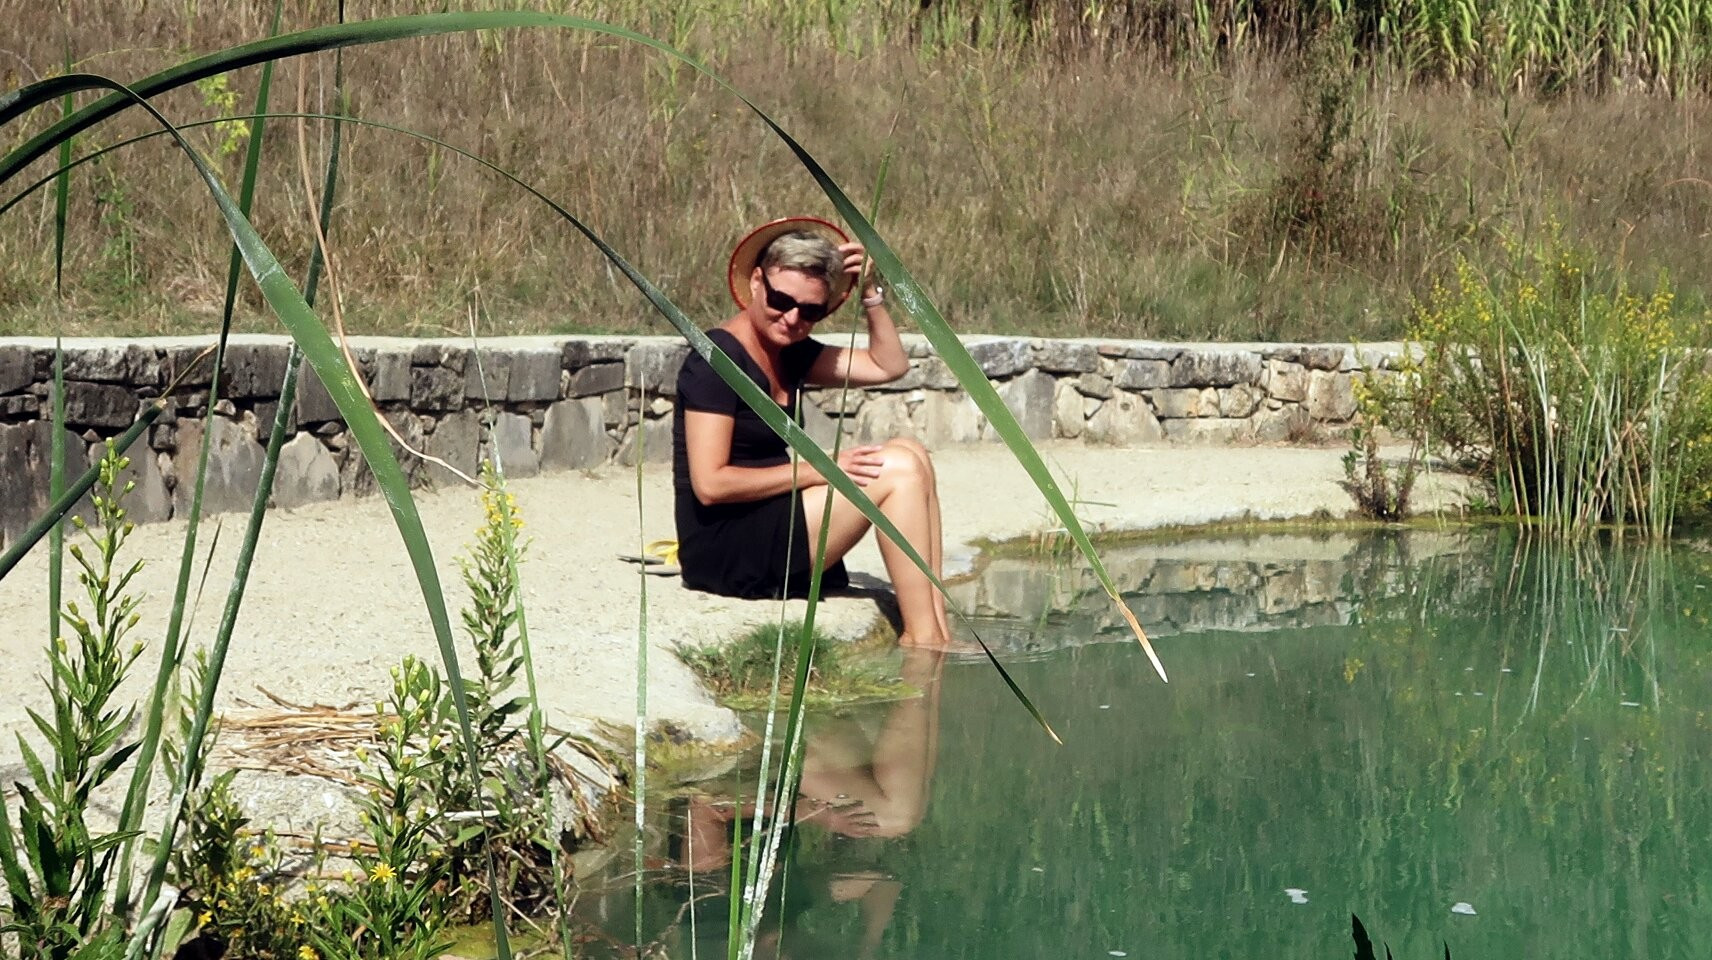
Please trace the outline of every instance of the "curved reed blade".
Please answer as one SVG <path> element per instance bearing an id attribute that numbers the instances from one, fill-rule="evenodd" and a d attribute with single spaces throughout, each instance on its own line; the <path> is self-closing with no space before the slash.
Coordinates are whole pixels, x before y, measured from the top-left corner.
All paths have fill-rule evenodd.
<path id="1" fill-rule="evenodd" d="M 238 287 L 240 262 L 235 245 L 230 254 L 215 372 L 211 380 L 191 504 L 169 626 L 145 714 L 144 732 L 120 817 L 120 832 L 137 833 L 147 801 L 173 679 L 182 661 L 183 621 L 211 446 L 210 438 L 225 342 L 231 326 Z M 247 217 L 253 204 L 265 119 L 252 119 L 238 206 Z M 130 888 L 134 876 L 131 867 L 137 847 L 136 835 L 122 844 L 114 897 L 115 911 L 125 917 L 131 913 Z M 259 78 L 254 113 L 261 115 L 267 112 L 274 64 L 264 64 Z M 234 595 L 241 599 L 249 563 L 249 553 L 240 553 L 239 574 L 231 585 Z M 264 462 L 261 489 L 270 491 L 276 457 Z M 270 33 L 277 33 L 282 18 L 283 0 L 276 0 Z M 252 517 L 253 531 L 247 531 L 244 546 L 253 554 L 253 532 L 259 532 L 260 517 Z M 296 363 L 288 363 L 287 389 L 294 387 Z M 282 397 L 279 416 L 289 413 L 290 403 Z M 215 639 L 223 661 L 225 639 Z M 199 752 L 186 754 L 186 764 L 200 756 Z M 194 771 L 189 780 L 199 779 L 200 771 Z M 229 604 L 235 614 L 236 602 Z"/>

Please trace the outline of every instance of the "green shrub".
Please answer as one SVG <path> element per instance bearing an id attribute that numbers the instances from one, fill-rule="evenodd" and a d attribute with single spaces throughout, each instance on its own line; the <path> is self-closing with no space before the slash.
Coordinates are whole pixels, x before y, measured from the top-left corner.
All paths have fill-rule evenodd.
<path id="1" fill-rule="evenodd" d="M 1676 308 L 1672 291 L 1662 277 L 1653 291 L 1634 289 L 1620 264 L 1600 271 L 1555 235 L 1535 248 L 1511 247 L 1512 263 L 1485 271 L 1465 259 L 1458 262 L 1453 286 L 1437 286 L 1412 323 L 1409 337 L 1425 345 L 1401 382 L 1408 400 L 1404 425 L 1417 439 L 1490 480 L 1500 510 L 1563 532 L 1603 524 L 1637 528 L 1651 536 L 1666 535 L 1682 512 L 1704 510 L 1712 489 L 1712 377 L 1706 376 L 1712 328 L 1706 317 L 1685 315 Z"/>

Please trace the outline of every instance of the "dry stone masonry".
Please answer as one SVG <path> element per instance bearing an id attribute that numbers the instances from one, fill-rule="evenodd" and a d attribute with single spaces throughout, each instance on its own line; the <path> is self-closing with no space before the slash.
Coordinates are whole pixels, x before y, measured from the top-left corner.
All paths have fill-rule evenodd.
<path id="1" fill-rule="evenodd" d="M 381 413 L 410 445 L 470 474 L 485 457 L 497 456 L 509 476 L 669 459 L 676 375 L 688 348 L 673 337 L 518 337 L 481 341 L 354 338 L 351 351 Z M 1401 345 L 1210 344 L 971 337 L 964 342 L 1030 438 L 1126 445 L 1147 443 L 1228 444 L 1283 442 L 1339 430 L 1355 414 L 1354 380 L 1365 370 L 1389 370 L 1401 355 Z M 147 523 L 187 510 L 192 475 L 204 442 L 210 449 L 204 504 L 213 512 L 247 510 L 264 461 L 263 445 L 275 419 L 290 343 L 284 336 L 233 336 L 214 402 L 215 419 L 204 437 L 203 417 L 210 398 L 211 362 L 191 363 L 212 341 L 210 337 L 64 341 L 66 447 L 75 468 L 86 464 L 176 379 L 167 409 L 132 453 L 132 517 Z M 898 381 L 868 390 L 808 390 L 802 413 L 809 433 L 827 443 L 840 427 L 861 441 L 912 434 L 931 446 L 996 440 L 990 425 L 923 337 L 905 337 L 913 368 Z M 0 338 L 0 544 L 16 536 L 48 505 L 54 342 L 44 338 Z M 374 492 L 374 481 L 327 392 L 305 364 L 275 482 L 274 504 L 286 508 Z M 405 470 L 423 487 L 457 482 L 455 474 L 436 464 L 405 457 Z"/>

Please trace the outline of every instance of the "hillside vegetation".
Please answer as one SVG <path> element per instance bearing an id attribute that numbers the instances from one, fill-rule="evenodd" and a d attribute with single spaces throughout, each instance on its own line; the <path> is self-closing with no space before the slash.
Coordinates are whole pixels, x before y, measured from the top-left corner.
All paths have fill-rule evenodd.
<path id="1" fill-rule="evenodd" d="M 1712 65 L 1712 2 L 1375 3 L 1354 14 L 1324 2 L 788 0 L 687 5 L 611 0 L 573 6 L 540 0 L 529 4 L 625 24 L 693 51 L 773 111 L 860 200 L 890 157 L 878 222 L 957 325 L 972 332 L 1236 339 L 1376 340 L 1402 334 L 1416 301 L 1461 258 L 1496 264 L 1506 248 L 1553 232 L 1634 276 L 1668 273 L 1684 310 L 1702 310 L 1712 273 L 1704 248 L 1712 220 L 1712 185 L 1703 169 Z M 690 314 L 714 324 L 730 306 L 722 275 L 732 241 L 749 225 L 781 214 L 826 213 L 827 203 L 776 140 L 727 94 L 644 51 L 566 31 L 531 31 L 397 43 L 351 51 L 346 60 L 354 115 L 419 130 L 487 157 L 561 201 L 654 277 Z M 464 333 L 475 315 L 486 332 L 661 331 L 635 292 L 531 197 L 439 147 L 383 130 L 350 128 L 333 245 L 347 321 L 356 332 Z M 214 327 L 224 278 L 224 232 L 183 163 L 157 138 L 80 167 L 72 182 L 66 290 L 53 292 L 53 192 L 43 189 L 0 220 L 0 332 L 180 333 Z M 19 25 L 0 60 L 7 87 L 61 71 L 68 44 L 76 69 L 134 79 L 206 50 L 266 35 L 273 4 L 127 0 L 73 5 L 74 21 L 33 0 L 0 0 L 0 21 Z M 302 261 L 311 241 L 293 122 L 269 136 L 255 218 L 274 250 Z M 248 112 L 256 80 L 253 69 L 161 102 L 176 123 Z M 274 82 L 274 110 L 330 111 L 331 55 L 282 64 Z M 194 131 L 235 181 L 247 130 L 240 122 Z M 332 22 L 337 6 L 324 0 L 287 2 L 285 30 Z M 447 9 L 444 2 L 353 2 L 352 19 Z M 148 129 L 130 115 L 80 139 L 79 155 Z M 319 170 L 325 126 L 305 123 L 308 167 Z M 9 130 L 12 146 L 53 118 Z M 267 327 L 252 305 L 244 324 Z"/>

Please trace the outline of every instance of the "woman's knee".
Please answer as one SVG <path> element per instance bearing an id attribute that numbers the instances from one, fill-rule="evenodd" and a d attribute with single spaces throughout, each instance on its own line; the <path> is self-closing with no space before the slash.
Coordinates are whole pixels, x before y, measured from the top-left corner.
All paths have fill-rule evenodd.
<path id="1" fill-rule="evenodd" d="M 930 481 L 934 475 L 931 455 L 921 443 L 910 437 L 896 437 L 886 442 L 883 446 L 890 452 L 898 452 L 905 453 L 914 458 L 918 463 L 921 471 Z"/>
<path id="2" fill-rule="evenodd" d="M 901 448 L 907 450 L 927 463 L 931 464 L 931 456 L 923 444 L 914 438 L 907 436 L 897 436 L 886 441 L 884 446 Z"/>
<path id="3" fill-rule="evenodd" d="M 881 453 L 883 461 L 881 469 L 881 478 L 890 481 L 894 484 L 920 484 L 931 478 L 930 470 L 924 450 L 919 454 L 907 446 L 895 441 L 883 445 Z"/>

